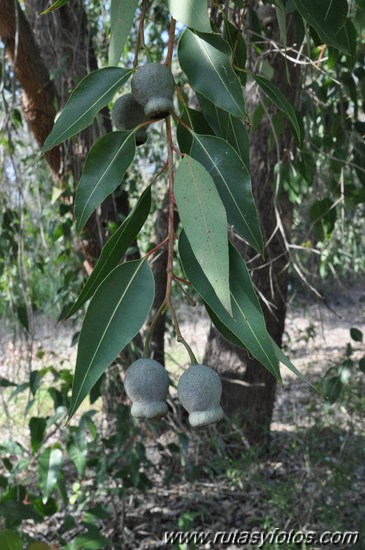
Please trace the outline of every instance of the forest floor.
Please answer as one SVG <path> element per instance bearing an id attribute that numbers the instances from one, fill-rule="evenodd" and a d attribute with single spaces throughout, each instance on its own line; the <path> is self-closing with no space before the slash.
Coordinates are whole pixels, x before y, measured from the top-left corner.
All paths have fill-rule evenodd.
<path id="1" fill-rule="evenodd" d="M 169 415 L 162 428 L 142 426 L 143 442 L 151 465 L 144 470 L 153 486 L 144 491 L 131 487 L 126 491 L 125 498 L 114 500 L 110 519 L 102 524 L 101 530 L 114 544 L 110 547 L 120 550 L 174 547 L 179 548 L 240 548 L 289 549 L 354 548 L 365 549 L 365 374 L 359 370 L 358 360 L 365 355 L 364 343 L 351 341 L 349 329 L 354 326 L 365 333 L 365 285 L 357 284 L 348 289 L 341 288 L 327 297 L 327 306 L 299 298 L 291 299 L 286 322 L 285 345 L 290 358 L 312 384 L 320 383 L 330 367 L 328 378 L 342 371 L 343 391 L 338 401 L 332 406 L 306 384 L 283 368 L 284 388 L 278 388 L 271 433 L 271 445 L 269 453 L 261 455 L 249 445 L 237 426 L 226 421 L 201 433 L 189 429 L 181 419 Z M 70 325 L 56 325 L 40 317 L 37 321 L 35 347 L 37 352 L 32 358 L 32 369 L 41 368 L 36 362 L 66 366 L 73 365 L 76 349 L 69 344 L 74 330 Z M 313 531 L 319 534 L 325 531 L 358 531 L 360 539 L 356 545 L 349 543 L 322 545 L 317 543 L 303 544 L 267 542 L 261 545 L 244 543 L 245 532 L 259 531 L 268 534 L 275 530 L 297 533 Z M 10 335 L 2 334 L 0 342 L 0 376 L 18 380 L 27 357 L 26 345 L 17 349 Z M 199 310 L 190 315 L 184 308 L 182 332 L 193 348 L 203 350 L 210 323 Z M 19 413 L 19 404 L 14 400 L 7 404 L 6 414 L 0 412 L 0 430 L 13 440 L 26 439 L 27 424 Z M 166 544 L 163 533 L 173 531 L 198 531 L 207 533 L 208 541 L 200 544 Z M 56 541 L 61 514 L 57 514 L 37 527 L 37 532 L 49 542 Z M 183 366 L 185 355 L 173 341 L 169 340 L 168 368 L 173 371 Z M 346 346 L 350 341 L 353 348 L 352 357 L 346 357 Z M 353 361 L 352 369 L 342 365 L 347 358 Z M 242 537 L 234 543 L 232 537 L 239 531 Z M 36 534 L 30 522 L 27 528 L 29 534 Z M 37 403 L 38 413 L 44 405 Z M 213 543 L 214 535 L 222 537 Z"/>

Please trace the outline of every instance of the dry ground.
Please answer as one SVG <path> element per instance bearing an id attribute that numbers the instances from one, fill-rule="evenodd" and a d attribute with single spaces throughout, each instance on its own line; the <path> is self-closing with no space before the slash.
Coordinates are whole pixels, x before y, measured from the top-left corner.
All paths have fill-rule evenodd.
<path id="1" fill-rule="evenodd" d="M 256 451 L 249 447 L 238 427 L 224 423 L 205 432 L 193 433 L 178 419 L 170 417 L 154 438 L 148 437 L 145 442 L 148 456 L 156 466 L 148 472 L 155 486 L 145 493 L 130 489 L 127 498 L 114 504 L 112 519 L 103 526 L 103 533 L 114 541 L 114 549 L 164 548 L 163 535 L 165 531 L 192 529 L 214 532 L 219 531 L 284 529 L 325 531 L 348 530 L 361 531 L 361 542 L 355 548 L 365 550 L 365 419 L 365 375 L 357 370 L 352 377 L 341 402 L 331 407 L 305 384 L 285 370 L 283 374 L 286 387 L 278 390 L 272 426 L 272 442 L 270 454 L 259 458 Z M 319 382 L 329 367 L 339 365 L 345 358 L 346 343 L 350 342 L 349 329 L 354 326 L 365 332 L 365 287 L 359 284 L 350 290 L 343 288 L 330 295 L 329 307 L 296 299 L 289 305 L 285 341 L 289 355 L 295 364 L 312 383 Z M 3 331 L 0 350 L 0 375 L 19 381 L 26 368 L 36 369 L 51 364 L 68 366 L 74 363 L 76 349 L 69 346 L 74 329 L 69 325 L 55 325 L 40 317 L 36 322 L 36 339 L 32 358 L 28 354 L 26 341 L 19 347 L 12 344 L 12 335 Z M 209 323 L 200 310 L 184 311 L 183 334 L 194 349 L 203 350 Z M 19 414 L 19 402 L 6 403 L 7 413 L 0 416 L 0 430 L 10 438 L 24 440 L 28 422 Z M 176 372 L 186 361 L 185 353 L 174 342 L 170 341 L 169 369 Z M 45 525 L 39 526 L 39 533 L 48 541 L 56 539 L 59 517 L 55 516 Z M 365 347 L 353 342 L 353 346 L 360 349 L 354 353 L 354 360 L 365 355 Z M 223 546 L 208 543 L 198 548 L 219 548 Z M 42 412 L 44 405 L 40 402 L 35 405 Z M 284 545 L 279 548 L 298 548 L 298 546 Z M 335 548 L 353 548 L 343 544 Z M 302 547 L 313 550 L 321 546 Z M 178 453 L 171 443 L 179 445 Z M 239 546 L 225 545 L 230 549 Z M 264 548 L 277 548 L 271 545 Z"/>

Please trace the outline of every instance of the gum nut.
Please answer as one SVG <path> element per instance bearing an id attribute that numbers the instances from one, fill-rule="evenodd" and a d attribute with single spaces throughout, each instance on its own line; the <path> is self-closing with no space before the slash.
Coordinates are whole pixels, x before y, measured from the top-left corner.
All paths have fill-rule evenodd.
<path id="1" fill-rule="evenodd" d="M 165 368 L 158 362 L 154 360 L 146 358 L 141 358 L 133 363 L 126 371 L 124 382 L 126 393 L 133 403 L 131 411 L 132 416 L 140 418 L 144 417 L 149 419 L 163 416 L 169 411 L 165 401 L 167 397 L 169 384 L 169 377 Z"/>
<path id="2" fill-rule="evenodd" d="M 220 402 L 222 391 L 222 384 L 219 375 L 212 369 L 205 365 L 196 364 L 189 367 L 181 376 L 178 383 L 177 390 L 178 397 L 183 406 L 189 413 L 189 422 L 193 427 L 207 425 L 216 422 L 225 416 Z"/>
<path id="3" fill-rule="evenodd" d="M 149 120 L 144 113 L 144 108 L 136 101 L 131 93 L 129 93 L 118 98 L 115 102 L 111 111 L 111 115 L 113 126 L 118 130 L 129 130 L 133 129 L 140 124 Z M 147 127 L 142 127 L 136 131 L 136 145 L 143 145 L 147 140 Z"/>
<path id="4" fill-rule="evenodd" d="M 173 76 L 170 70 L 164 65 L 157 63 L 149 63 L 136 70 L 131 83 L 132 93 L 137 102 L 144 106 L 144 113 L 150 119 L 160 119 L 164 118 L 173 112 L 173 96 L 175 89 L 175 84 Z"/>

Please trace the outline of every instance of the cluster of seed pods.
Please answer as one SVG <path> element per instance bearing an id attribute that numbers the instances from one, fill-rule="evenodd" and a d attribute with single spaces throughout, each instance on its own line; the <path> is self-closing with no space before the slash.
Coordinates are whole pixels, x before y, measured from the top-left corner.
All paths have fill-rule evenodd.
<path id="1" fill-rule="evenodd" d="M 178 382 L 177 391 L 178 397 L 184 408 L 188 411 L 190 424 L 195 427 L 203 426 L 214 423 L 221 419 L 224 415 L 220 402 L 222 391 L 222 384 L 219 376 L 214 370 L 204 364 L 193 364 L 182 374 Z M 167 413 L 168 409 L 166 402 L 169 384 L 169 377 L 165 368 L 158 362 L 152 359 L 142 358 L 133 363 L 126 372 L 124 383 L 126 392 L 133 404 L 131 412 L 134 417 L 150 419 L 163 416 Z"/>
<path id="2" fill-rule="evenodd" d="M 175 89 L 175 84 L 173 76 L 171 72 L 166 66 L 159 63 L 149 63 L 137 69 L 132 79 L 131 86 L 132 92 L 119 97 L 112 108 L 112 120 L 114 127 L 118 130 L 130 130 L 150 120 L 156 120 L 164 118 L 173 112 L 173 96 Z M 136 131 L 136 146 L 141 145 L 145 143 L 147 139 L 147 133 L 146 126 L 143 126 Z"/>

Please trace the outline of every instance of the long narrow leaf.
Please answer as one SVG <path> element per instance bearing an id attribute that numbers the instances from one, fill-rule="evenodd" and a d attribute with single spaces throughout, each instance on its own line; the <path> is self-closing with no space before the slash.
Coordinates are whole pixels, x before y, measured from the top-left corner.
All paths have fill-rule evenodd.
<path id="1" fill-rule="evenodd" d="M 284 112 L 289 119 L 292 126 L 294 130 L 299 143 L 301 143 L 303 138 L 302 133 L 297 116 L 296 112 L 294 108 L 277 86 L 264 77 L 259 75 L 253 74 L 252 76 L 257 83 L 265 94 L 280 110 Z"/>
<path id="2" fill-rule="evenodd" d="M 195 32 L 186 29 L 180 38 L 178 50 L 178 54 L 181 67 L 187 76 L 194 90 L 201 93 L 219 107 L 229 112 L 236 117 L 241 117 L 245 115 L 245 108 L 241 85 L 231 65 L 231 50 L 228 44 L 217 34 L 207 34 Z"/>
<path id="3" fill-rule="evenodd" d="M 205 33 L 211 33 L 211 28 L 208 10 L 208 4 L 207 0 L 168 0 L 168 5 L 171 15 L 178 21 L 186 26 Z"/>
<path id="4" fill-rule="evenodd" d="M 194 254 L 202 269 L 224 307 L 230 312 L 231 308 L 229 286 L 229 269 L 227 223 L 227 219 L 224 206 L 213 181 L 206 169 L 198 162 L 186 155 L 181 162 L 176 172 L 174 190 L 176 202 L 181 220 Z"/>
<path id="5" fill-rule="evenodd" d="M 120 132 L 112 132 L 100 138 L 90 151 L 86 159 L 83 173 L 77 188 L 75 203 L 76 231 L 80 232 L 93 212 L 103 201 L 109 195 L 116 189 L 121 182 L 126 171 L 134 159 L 136 146 L 135 145 L 134 131 L 122 131 Z"/>
<path id="6" fill-rule="evenodd" d="M 44 153 L 76 134 L 91 124 L 97 113 L 110 102 L 117 91 L 129 78 L 134 70 L 114 67 L 108 67 L 96 70 L 87 75 L 76 87 L 72 93 L 49 135 L 45 141 L 42 151 Z"/>
<path id="7" fill-rule="evenodd" d="M 118 64 L 131 28 L 138 3 L 138 0 L 111 0 L 110 14 L 111 26 L 111 35 L 109 47 L 109 55 L 108 64 L 113 66 Z"/>
<path id="8" fill-rule="evenodd" d="M 314 28 L 323 42 L 347 53 L 349 53 L 345 45 L 339 41 L 337 34 L 344 25 L 346 21 L 348 9 L 348 4 L 347 0 L 318 0 L 314 3 L 313 0 L 294 0 L 295 6 L 304 19 Z"/>
<path id="9" fill-rule="evenodd" d="M 263 241 L 256 208 L 252 192 L 250 176 L 245 166 L 236 152 L 225 140 L 214 136 L 202 136 L 194 133 L 193 143 L 191 149 L 191 156 L 202 164 L 212 177 L 225 207 L 229 224 L 233 225 L 236 231 L 258 252 L 263 253 Z"/>
<path id="10" fill-rule="evenodd" d="M 138 332 L 144 323 L 153 302 L 154 294 L 154 279 L 150 268 L 147 262 L 143 260 L 135 260 L 116 267 L 99 286 L 90 303 L 80 334 L 76 364 L 69 414 L 69 419 L 74 415 L 83 400 L 106 369 Z"/>
<path id="11" fill-rule="evenodd" d="M 99 285 L 112 270 L 116 267 L 139 232 L 146 220 L 151 207 L 151 186 L 148 186 L 128 216 L 117 230 L 113 233 L 104 246 L 102 250 L 97 263 L 81 292 L 77 300 L 68 313 L 66 317 L 67 318 L 74 314 L 89 298 L 91 298 Z"/>
<path id="12" fill-rule="evenodd" d="M 248 172 L 249 172 L 249 138 L 244 124 L 241 119 L 233 116 L 225 110 L 221 109 L 201 94 L 197 93 L 198 100 L 203 112 L 204 116 L 217 137 L 220 137 L 229 143 L 235 150 L 240 157 Z M 200 134 L 204 132 L 196 132 Z"/>
<path id="13" fill-rule="evenodd" d="M 40 456 L 38 460 L 38 464 L 41 488 L 43 497 L 42 498 L 43 503 L 47 502 L 58 480 L 60 474 L 62 462 L 62 450 L 56 446 L 46 449 Z"/>
<path id="14" fill-rule="evenodd" d="M 227 338 L 232 335 L 235 344 L 245 348 L 273 374 L 277 380 L 281 381 L 280 372 L 278 366 L 278 360 L 274 351 L 271 338 L 267 331 L 262 311 L 253 290 L 248 271 L 243 260 L 235 248 L 230 244 L 230 274 L 231 296 L 233 316 L 229 316 L 217 299 L 210 284 L 193 255 L 191 248 L 185 234 L 181 233 L 179 240 L 179 252 L 184 270 L 192 284 L 207 306 L 207 310 L 218 330 Z"/>
<path id="15" fill-rule="evenodd" d="M 70 0 L 56 0 L 51 6 L 39 14 L 42 15 L 43 15 L 60 8 L 67 4 Z"/>

